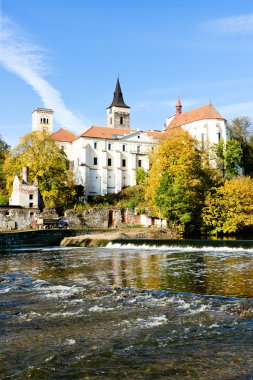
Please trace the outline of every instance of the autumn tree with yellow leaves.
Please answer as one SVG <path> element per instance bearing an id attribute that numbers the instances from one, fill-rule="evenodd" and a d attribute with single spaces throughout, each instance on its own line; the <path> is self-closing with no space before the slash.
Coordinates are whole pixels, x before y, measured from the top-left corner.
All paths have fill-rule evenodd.
<path id="1" fill-rule="evenodd" d="M 205 205 L 202 212 L 203 226 L 205 231 L 213 234 L 223 233 L 224 234 L 232 234 L 241 233 L 250 229 L 253 229 L 253 179 L 245 176 L 239 176 L 229 180 L 224 181 L 224 185 L 212 190 L 207 196 L 205 201 Z"/>
<path id="2" fill-rule="evenodd" d="M 60 150 L 51 137 L 47 132 L 33 132 L 24 136 L 16 147 L 10 151 L 4 163 L 4 171 L 6 176 L 7 190 L 11 193 L 14 177 L 22 172 L 22 168 L 25 166 L 29 168 L 29 181 L 38 180 L 39 188 L 45 206 L 62 210 L 75 203 L 77 194 L 76 188 L 73 181 L 73 174 L 69 167 L 69 162 L 64 153 Z"/>
<path id="3" fill-rule="evenodd" d="M 206 161 L 202 160 L 201 153 L 197 146 L 197 142 L 186 132 L 181 129 L 171 134 L 153 151 L 150 160 L 151 164 L 151 168 L 148 176 L 146 190 L 146 199 L 152 211 L 153 215 L 164 218 L 168 221 L 170 226 L 179 226 L 185 232 L 198 227 L 201 222 L 200 216 L 205 197 L 206 190 L 212 185 L 212 180 L 211 171 L 208 166 L 202 167 Z"/>

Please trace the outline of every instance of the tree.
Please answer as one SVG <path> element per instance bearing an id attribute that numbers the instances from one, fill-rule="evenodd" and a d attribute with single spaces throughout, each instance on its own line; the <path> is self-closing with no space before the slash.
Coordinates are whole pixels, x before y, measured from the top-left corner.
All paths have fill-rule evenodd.
<path id="1" fill-rule="evenodd" d="M 205 193 L 207 187 L 212 182 L 209 167 L 203 168 L 201 154 L 197 147 L 197 142 L 186 132 L 181 130 L 172 134 L 155 149 L 151 157 L 151 168 L 147 182 L 146 198 L 155 215 L 161 216 L 167 219 L 170 225 L 177 225 L 183 228 L 199 224 L 199 215 L 204 201 Z"/>
<path id="2" fill-rule="evenodd" d="M 242 155 L 241 164 L 244 170 L 244 174 L 247 175 L 253 176 L 253 125 L 251 120 L 247 117 L 239 117 L 232 120 L 229 126 L 230 134 L 231 138 L 235 140 L 239 143 L 242 150 Z"/>
<path id="3" fill-rule="evenodd" d="M 223 177 L 229 178 L 230 179 L 239 174 L 239 171 L 243 152 L 239 142 L 237 140 L 233 139 L 229 139 L 225 145 L 223 140 L 222 140 L 217 144 L 216 148 L 217 160 L 218 168 L 222 171 Z"/>
<path id="4" fill-rule="evenodd" d="M 8 198 L 6 190 L 6 184 L 5 177 L 3 169 L 3 165 L 10 148 L 10 146 L 3 140 L 1 136 L 0 137 L 0 204 L 8 204 Z"/>
<path id="5" fill-rule="evenodd" d="M 137 167 L 136 174 L 136 184 L 139 185 L 143 184 L 147 176 L 147 174 L 144 169 L 145 168 L 140 167 L 138 169 Z"/>
<path id="6" fill-rule="evenodd" d="M 4 164 L 4 169 L 7 180 L 7 188 L 10 194 L 12 188 L 13 180 L 16 175 L 20 175 L 24 166 L 29 167 L 29 181 L 38 180 L 40 190 L 44 203 L 46 207 L 56 207 L 59 211 L 75 202 L 76 192 L 72 173 L 69 169 L 69 162 L 63 152 L 60 150 L 47 132 L 33 132 L 24 136 L 15 148 L 11 150 Z"/>
<path id="7" fill-rule="evenodd" d="M 209 192 L 206 198 L 204 207 L 202 211 L 203 223 L 204 229 L 209 232 L 215 234 L 220 232 L 226 234 L 238 233 L 248 228 L 253 228 L 253 179 L 245 176 L 239 176 L 230 180 L 227 179 L 224 183 L 224 185 Z"/>

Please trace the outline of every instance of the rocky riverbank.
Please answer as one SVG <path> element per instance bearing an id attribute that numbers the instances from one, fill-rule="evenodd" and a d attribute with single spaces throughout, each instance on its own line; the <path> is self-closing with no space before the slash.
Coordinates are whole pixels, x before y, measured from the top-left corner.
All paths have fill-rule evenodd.
<path id="1" fill-rule="evenodd" d="M 175 239 L 180 238 L 174 232 L 168 229 L 148 228 L 125 228 L 123 229 L 111 230 L 101 233 L 96 233 L 96 232 L 78 236 L 70 237 L 66 237 L 62 240 L 60 245 L 65 247 L 69 246 L 84 247 L 91 247 L 106 246 L 109 242 L 120 239 Z"/>

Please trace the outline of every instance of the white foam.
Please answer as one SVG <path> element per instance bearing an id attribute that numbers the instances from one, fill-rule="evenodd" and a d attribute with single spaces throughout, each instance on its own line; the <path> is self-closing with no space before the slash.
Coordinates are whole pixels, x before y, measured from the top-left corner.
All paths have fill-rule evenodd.
<path id="1" fill-rule="evenodd" d="M 71 287 L 60 285 L 56 286 L 50 286 L 46 288 L 40 288 L 41 292 L 42 292 L 44 297 L 49 298 L 56 299 L 61 298 L 65 298 L 76 294 L 80 292 L 80 289 L 74 286 Z"/>
<path id="2" fill-rule="evenodd" d="M 89 308 L 89 311 L 94 312 L 102 312 L 106 311 L 115 310 L 112 308 L 107 308 L 99 306 L 96 306 Z"/>
<path id="3" fill-rule="evenodd" d="M 236 254 L 253 254 L 253 249 L 251 248 L 234 247 L 224 246 L 204 246 L 200 247 L 188 245 L 184 246 L 178 245 L 150 245 L 144 244 L 138 245 L 130 243 L 128 245 L 127 243 L 123 244 L 119 243 L 109 242 L 106 247 L 107 248 L 127 250 L 134 250 L 141 251 L 139 250 L 153 251 L 153 253 L 159 253 L 159 251 L 176 252 L 206 252 L 224 256 L 224 255 L 233 253 Z"/>
<path id="4" fill-rule="evenodd" d="M 72 339 L 66 339 L 64 343 L 64 345 L 72 345 L 76 344 L 76 340 Z"/>
<path id="5" fill-rule="evenodd" d="M 139 318 L 138 317 L 137 322 L 142 325 L 139 327 L 146 328 L 151 328 L 159 326 L 164 324 L 168 322 L 168 321 L 165 315 L 160 315 L 162 316 L 150 317 L 146 320 Z"/>

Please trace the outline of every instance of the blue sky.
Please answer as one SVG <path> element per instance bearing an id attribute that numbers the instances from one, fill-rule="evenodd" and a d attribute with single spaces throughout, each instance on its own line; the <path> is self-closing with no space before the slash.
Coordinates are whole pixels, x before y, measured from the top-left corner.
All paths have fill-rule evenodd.
<path id="1" fill-rule="evenodd" d="M 228 119 L 239 116 L 248 116 L 253 119 L 253 0 L 130 0 L 122 2 L 117 0 L 0 0 L 0 134 L 13 147 L 21 136 L 31 131 L 31 112 L 38 107 L 54 108 L 55 114 L 54 130 L 64 127 L 77 134 L 81 133 L 91 125 L 106 125 L 106 108 L 111 103 L 118 73 L 126 104 L 131 106 L 131 129 L 162 129 L 166 117 L 174 114 L 176 99 L 180 96 L 184 111 L 206 104 L 210 102 Z"/>

